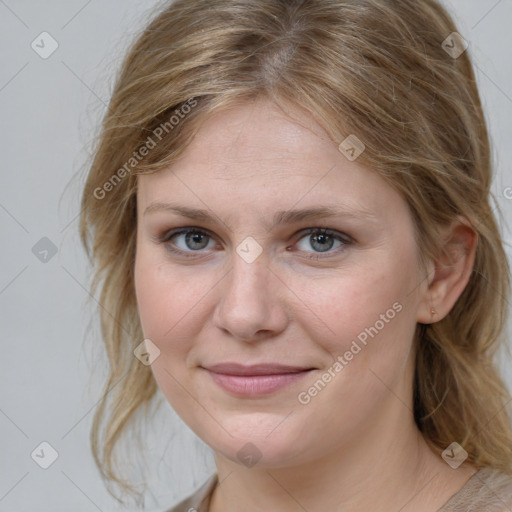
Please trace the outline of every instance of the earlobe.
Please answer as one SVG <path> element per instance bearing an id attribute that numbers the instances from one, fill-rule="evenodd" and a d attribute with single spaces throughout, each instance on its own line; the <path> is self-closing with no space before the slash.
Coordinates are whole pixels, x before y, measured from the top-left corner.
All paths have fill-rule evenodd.
<path id="1" fill-rule="evenodd" d="M 432 324 L 447 316 L 464 290 L 468 283 L 473 270 L 478 240 L 478 235 L 467 219 L 459 216 L 449 227 L 442 230 L 442 235 L 445 242 L 440 255 L 435 263 L 434 271 L 429 274 L 428 285 L 418 311 L 418 322 L 424 324 Z"/>

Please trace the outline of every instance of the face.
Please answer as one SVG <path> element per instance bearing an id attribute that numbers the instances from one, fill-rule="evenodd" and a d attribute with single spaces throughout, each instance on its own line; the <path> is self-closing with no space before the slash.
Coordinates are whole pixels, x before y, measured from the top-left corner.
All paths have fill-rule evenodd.
<path id="1" fill-rule="evenodd" d="M 376 173 L 345 156 L 306 112 L 298 110 L 292 119 L 270 103 L 259 101 L 215 114 L 205 122 L 179 162 L 156 173 L 139 177 L 137 199 L 137 246 L 135 268 L 135 287 L 143 333 L 161 352 L 151 365 L 155 379 L 169 402 L 190 428 L 218 453 L 242 464 L 249 454 L 266 467 L 282 467 L 314 459 L 350 445 L 372 425 L 385 425 L 391 418 L 411 414 L 404 405 L 412 397 L 413 337 L 417 321 L 423 275 L 419 266 L 412 218 L 404 199 Z M 191 210 L 206 210 L 202 216 Z"/>

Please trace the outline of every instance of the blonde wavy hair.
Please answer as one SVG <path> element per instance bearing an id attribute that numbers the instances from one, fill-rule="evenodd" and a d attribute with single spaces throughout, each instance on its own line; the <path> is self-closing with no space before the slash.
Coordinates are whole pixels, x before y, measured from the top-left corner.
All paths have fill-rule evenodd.
<path id="1" fill-rule="evenodd" d="M 179 0 L 161 7 L 132 45 L 122 63 L 94 151 L 81 201 L 80 236 L 93 266 L 92 292 L 101 287 L 99 314 L 103 339 L 110 366 L 103 396 L 95 412 L 91 432 L 92 453 L 105 482 L 118 484 L 126 493 L 137 494 L 127 481 L 121 479 L 114 462 L 115 445 L 158 392 L 150 367 L 142 364 L 132 353 L 143 339 L 136 303 L 133 277 L 136 237 L 137 174 L 155 172 L 175 162 L 204 121 L 212 113 L 261 96 L 286 109 L 294 104 L 307 110 L 323 126 L 336 145 L 353 133 L 367 146 L 358 161 L 382 175 L 407 201 L 414 220 L 418 244 L 424 261 L 437 259 L 443 250 L 438 228 L 460 215 L 468 219 L 478 234 L 475 265 L 468 285 L 446 318 L 431 325 L 418 324 L 416 333 L 417 355 L 414 388 L 414 418 L 425 439 L 440 452 L 455 440 L 469 453 L 468 461 L 479 467 L 492 467 L 512 475 L 512 426 L 506 408 L 510 395 L 494 363 L 496 350 L 504 344 L 511 273 L 492 205 L 492 162 L 488 131 L 468 50 L 456 58 L 445 50 L 442 43 L 457 29 L 451 16 L 437 0 Z M 179 123 L 168 121 L 179 114 Z M 164 137 L 155 137 L 165 127 Z"/>

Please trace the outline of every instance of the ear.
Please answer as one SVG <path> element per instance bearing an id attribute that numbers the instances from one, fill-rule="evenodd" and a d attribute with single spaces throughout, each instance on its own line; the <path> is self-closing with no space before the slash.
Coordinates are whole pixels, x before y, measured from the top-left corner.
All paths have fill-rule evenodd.
<path id="1" fill-rule="evenodd" d="M 444 243 L 441 253 L 433 265 L 433 271 L 429 273 L 428 288 L 425 292 L 418 309 L 418 322 L 424 324 L 432 324 L 447 316 L 464 290 L 471 276 L 473 269 L 478 239 L 478 235 L 467 219 L 459 216 L 451 225 L 442 229 L 441 233 Z"/>

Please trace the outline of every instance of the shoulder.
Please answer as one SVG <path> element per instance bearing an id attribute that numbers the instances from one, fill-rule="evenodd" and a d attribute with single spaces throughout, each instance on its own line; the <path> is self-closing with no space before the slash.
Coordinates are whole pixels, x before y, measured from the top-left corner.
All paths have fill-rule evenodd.
<path id="1" fill-rule="evenodd" d="M 512 476 L 491 468 L 480 468 L 457 493 L 450 498 L 438 512 L 459 512 L 471 510 L 477 510 L 483 512 L 509 512 L 512 507 Z M 211 495 L 218 482 L 217 474 L 214 474 L 193 493 L 165 512 L 208 512 Z"/>
<path id="2" fill-rule="evenodd" d="M 496 510 L 505 510 L 509 511 L 512 506 L 512 475 L 506 474 L 491 468 L 485 468 L 474 475 L 480 482 L 482 486 L 478 494 L 480 496 L 489 498 L 495 505 Z"/>
<path id="3" fill-rule="evenodd" d="M 454 512 L 470 510 L 475 510 L 489 512 L 508 512 L 512 506 L 512 475 L 506 474 L 492 468 L 480 468 L 466 483 L 438 512 Z"/>
<path id="4" fill-rule="evenodd" d="M 198 489 L 165 512 L 208 512 L 209 505 L 211 496 L 215 487 L 216 487 L 218 480 L 217 474 L 215 473 L 203 484 Z"/>

